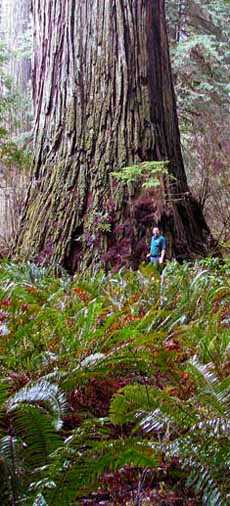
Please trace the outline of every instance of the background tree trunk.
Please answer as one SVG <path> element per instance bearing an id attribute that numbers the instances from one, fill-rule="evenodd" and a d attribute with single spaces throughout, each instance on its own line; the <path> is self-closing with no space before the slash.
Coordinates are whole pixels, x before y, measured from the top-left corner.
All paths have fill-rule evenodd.
<path id="1" fill-rule="evenodd" d="M 178 256 L 205 253 L 208 231 L 200 209 L 189 193 L 181 153 L 175 101 L 171 75 L 163 0 L 70 0 L 66 2 L 59 0 L 33 0 L 34 38 L 33 92 L 35 108 L 35 149 L 34 170 L 16 250 L 22 255 L 41 262 L 48 261 L 61 263 L 72 271 L 103 262 L 109 266 L 118 266 L 123 263 L 136 264 L 144 257 L 153 220 L 160 223 L 173 240 L 173 253 Z M 170 174 L 175 177 L 168 196 L 166 185 L 162 196 L 147 191 L 145 196 L 112 182 L 111 171 L 145 160 L 170 160 Z"/>
<path id="2" fill-rule="evenodd" d="M 8 127 L 13 135 L 31 131 L 31 108 L 32 104 L 31 97 L 31 23 L 31 4 L 30 0 L 3 0 L 0 12 L 0 28 L 1 38 L 9 52 L 9 57 L 6 66 L 6 70 L 12 81 L 12 88 L 15 94 L 18 95 L 18 102 L 17 111 L 14 110 L 8 119 Z"/>

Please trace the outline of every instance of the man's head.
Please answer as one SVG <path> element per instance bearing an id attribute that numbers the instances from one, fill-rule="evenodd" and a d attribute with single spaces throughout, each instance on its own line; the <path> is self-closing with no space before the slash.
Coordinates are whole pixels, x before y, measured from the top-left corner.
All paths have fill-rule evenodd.
<path id="1" fill-rule="evenodd" d="M 152 233 L 153 231 L 153 236 L 156 237 L 158 237 L 160 235 L 160 231 L 158 227 L 156 226 L 154 227 Z"/>

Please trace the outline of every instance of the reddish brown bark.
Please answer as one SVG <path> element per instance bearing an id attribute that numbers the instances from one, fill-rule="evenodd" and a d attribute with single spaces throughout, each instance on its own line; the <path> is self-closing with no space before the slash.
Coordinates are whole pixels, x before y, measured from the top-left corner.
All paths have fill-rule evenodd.
<path id="1" fill-rule="evenodd" d="M 109 266 L 125 263 L 137 264 L 145 254 L 146 244 L 153 221 L 159 220 L 173 239 L 173 251 L 177 256 L 205 253 L 208 230 L 204 221 L 201 211 L 192 199 L 188 190 L 181 153 L 175 101 L 171 75 L 163 0 L 70 0 L 66 2 L 59 0 L 33 0 L 33 12 L 35 31 L 34 73 L 35 133 L 35 149 L 34 172 L 23 218 L 17 248 L 21 255 L 41 261 L 45 259 L 63 264 L 73 271 L 104 261 Z M 151 192 L 141 195 L 138 189 L 126 189 L 112 183 L 111 171 L 145 160 L 170 160 L 169 170 L 175 179 L 169 190 L 165 188 L 160 200 L 158 195 Z"/>

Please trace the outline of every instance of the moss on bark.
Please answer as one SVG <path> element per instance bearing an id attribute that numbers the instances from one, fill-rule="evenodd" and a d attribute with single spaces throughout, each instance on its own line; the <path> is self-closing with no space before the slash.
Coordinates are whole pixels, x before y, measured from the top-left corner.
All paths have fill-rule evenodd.
<path id="1" fill-rule="evenodd" d="M 117 266 L 123 263 L 135 265 L 144 257 L 151 227 L 154 220 L 162 224 L 173 238 L 172 250 L 177 255 L 206 254 L 208 230 L 200 210 L 189 193 L 181 154 L 175 102 L 170 67 L 163 0 L 121 0 L 76 0 L 49 2 L 42 0 L 33 0 L 33 14 L 35 25 L 35 45 L 36 49 L 34 74 L 35 130 L 35 154 L 33 175 L 16 247 L 18 255 L 40 261 L 60 263 L 72 271 L 103 263 L 110 267 Z M 170 160 L 169 171 L 175 177 L 173 185 L 165 186 L 161 196 L 152 192 L 142 196 L 138 187 L 132 196 L 129 190 L 111 182 L 111 171 L 145 160 Z M 106 217 L 109 228 L 100 223 L 101 216 Z M 141 208 L 141 220 L 138 214 Z"/>

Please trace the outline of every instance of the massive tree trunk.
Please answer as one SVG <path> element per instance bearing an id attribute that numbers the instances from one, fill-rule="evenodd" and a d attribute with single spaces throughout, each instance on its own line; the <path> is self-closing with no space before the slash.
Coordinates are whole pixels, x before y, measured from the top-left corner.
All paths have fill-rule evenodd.
<path id="1" fill-rule="evenodd" d="M 200 210 L 192 199 L 188 189 L 181 153 L 175 101 L 171 75 L 163 0 L 57 0 L 33 0 L 34 36 L 34 51 L 33 89 L 35 109 L 35 148 L 34 170 L 16 249 L 21 255 L 41 262 L 48 261 L 60 263 L 72 271 L 103 262 L 109 266 L 127 263 L 134 265 L 144 257 L 151 227 L 157 220 L 172 239 L 172 251 L 177 256 L 205 253 L 208 230 Z M 150 190 L 144 195 L 133 188 L 125 188 L 113 181 L 110 173 L 125 166 L 148 160 L 170 160 L 169 173 L 175 177 L 170 187 L 163 181 L 161 197 Z"/>

